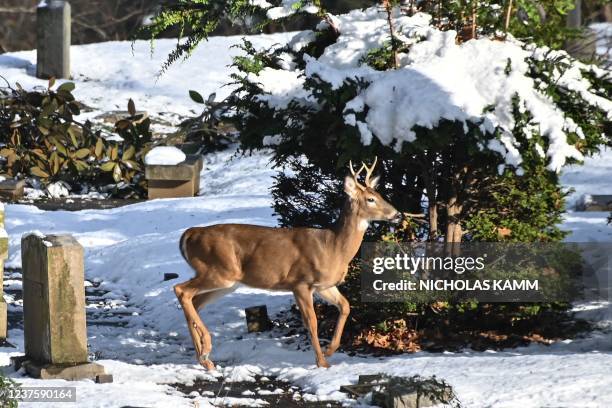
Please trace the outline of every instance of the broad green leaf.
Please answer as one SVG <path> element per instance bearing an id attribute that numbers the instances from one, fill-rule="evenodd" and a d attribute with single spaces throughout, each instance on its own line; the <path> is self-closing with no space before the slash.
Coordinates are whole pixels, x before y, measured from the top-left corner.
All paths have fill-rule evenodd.
<path id="1" fill-rule="evenodd" d="M 83 159 L 89 156 L 90 152 L 90 150 L 86 148 L 83 148 L 76 151 L 75 156 L 79 159 Z"/>
<path id="2" fill-rule="evenodd" d="M 204 100 L 201 94 L 194 90 L 189 90 L 189 95 L 194 102 L 202 104 L 204 103 Z"/>
<path id="3" fill-rule="evenodd" d="M 43 178 L 48 178 L 50 177 L 48 173 L 47 173 L 38 167 L 36 166 L 31 168 L 30 169 L 30 173 L 34 176 L 40 177 Z"/>
<path id="4" fill-rule="evenodd" d="M 122 160 L 129 160 L 133 158 L 136 150 L 134 146 L 129 146 L 124 152 L 122 156 Z"/>
<path id="5" fill-rule="evenodd" d="M 71 82 L 66 82 L 64 83 L 58 87 L 57 91 L 72 92 L 75 88 L 75 84 Z"/>
<path id="6" fill-rule="evenodd" d="M 109 162 L 106 162 L 99 166 L 102 171 L 108 172 L 112 171 L 114 168 L 116 163 L 112 161 L 107 161 Z"/>

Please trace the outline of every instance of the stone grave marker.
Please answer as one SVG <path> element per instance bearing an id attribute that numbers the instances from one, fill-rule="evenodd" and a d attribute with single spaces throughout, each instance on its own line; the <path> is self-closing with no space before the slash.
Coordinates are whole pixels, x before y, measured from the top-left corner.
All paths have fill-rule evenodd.
<path id="1" fill-rule="evenodd" d="M 145 165 L 145 175 L 148 185 L 148 199 L 163 198 L 192 197 L 198 194 L 200 186 L 200 175 L 203 165 L 202 157 L 198 155 L 188 156 L 186 160 L 176 165 Z"/>
<path id="2" fill-rule="evenodd" d="M 0 340 L 6 340 L 8 335 L 7 326 L 7 305 L 3 297 L 4 262 L 8 257 L 8 236 L 4 227 L 4 205 L 0 202 Z"/>
<path id="3" fill-rule="evenodd" d="M 4 180 L 0 182 L 0 199 L 15 201 L 23 197 L 25 184 L 25 180 Z"/>
<path id="4" fill-rule="evenodd" d="M 104 367 L 99 364 L 88 362 L 85 303 L 83 248 L 71 235 L 48 235 L 30 234 L 22 237 L 23 301 L 24 317 L 25 359 L 21 364 L 29 375 L 37 378 L 50 379 L 59 378 L 69 380 L 75 380 L 87 378 L 93 379 L 104 374 Z"/>
<path id="5" fill-rule="evenodd" d="M 58 78 L 70 78 L 70 55 L 71 33 L 71 9 L 70 5 L 67 1 L 59 0 L 42 0 L 37 7 L 37 64 L 36 77 L 45 79 L 53 77 Z"/>
<path id="6" fill-rule="evenodd" d="M 270 330 L 272 328 L 272 324 L 268 316 L 267 309 L 266 305 L 262 305 L 250 307 L 245 309 L 245 313 L 247 324 L 247 329 L 249 333 L 254 332 L 261 332 Z"/>

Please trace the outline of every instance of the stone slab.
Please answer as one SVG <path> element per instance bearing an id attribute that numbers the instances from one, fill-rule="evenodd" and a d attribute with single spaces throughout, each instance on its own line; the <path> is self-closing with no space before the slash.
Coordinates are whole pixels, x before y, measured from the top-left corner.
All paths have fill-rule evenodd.
<path id="1" fill-rule="evenodd" d="M 96 376 L 95 381 L 97 383 L 103 384 L 106 383 L 113 383 L 114 379 L 112 374 L 100 374 Z"/>
<path id="2" fill-rule="evenodd" d="M 24 194 L 25 182 L 24 180 L 5 180 L 0 183 L 0 199 L 10 200 L 14 201 L 22 198 Z"/>
<path id="3" fill-rule="evenodd" d="M 104 368 L 103 366 L 97 363 L 89 362 L 81 364 L 71 365 L 49 364 L 36 362 L 32 360 L 27 360 L 22 362 L 22 366 L 25 370 L 27 374 L 35 378 L 44 379 L 62 379 L 71 381 L 87 379 L 95 380 L 97 376 L 105 375 Z"/>
<path id="4" fill-rule="evenodd" d="M 248 332 L 261 332 L 270 330 L 272 327 L 271 322 L 268 316 L 267 309 L 266 305 L 261 305 L 250 307 L 245 309 L 245 313 L 247 324 L 247 328 Z"/>
<path id="5" fill-rule="evenodd" d="M 156 180 L 148 180 L 148 185 L 147 187 L 149 199 L 169 198 L 192 197 L 197 194 L 196 187 L 193 181 Z"/>
<path id="6" fill-rule="evenodd" d="M 8 328 L 7 311 L 7 303 L 3 301 L 5 300 L 0 300 L 0 339 L 6 339 L 8 335 L 7 326 Z M 1 298 L 1 293 L 0 296 Z"/>
<path id="7" fill-rule="evenodd" d="M 8 236 L 5 230 L 5 229 L 0 227 L 0 262 L 2 262 L 2 267 L 3 265 L 3 261 L 8 258 Z M 0 288 L 0 293 L 1 291 L 1 286 Z"/>
<path id="8" fill-rule="evenodd" d="M 53 235 L 45 236 L 29 234 L 22 238 L 23 299 L 25 350 L 27 357 L 42 364 L 73 365 L 87 362 L 87 344 L 84 281 L 83 247 L 70 235 L 60 236 Z"/>
<path id="9" fill-rule="evenodd" d="M 612 211 L 612 195 L 588 195 L 583 197 L 580 203 L 575 208 L 579 211 Z"/>
<path id="10" fill-rule="evenodd" d="M 195 174 L 199 174 L 202 168 L 203 164 L 201 156 L 188 156 L 185 161 L 176 165 L 145 165 L 145 178 L 148 180 L 178 180 L 187 181 L 192 180 Z"/>
<path id="11" fill-rule="evenodd" d="M 70 78 L 70 56 L 71 34 L 71 9 L 68 2 L 51 0 L 44 3 L 47 5 L 37 7 L 37 54 L 36 77 L 46 79 L 51 77 L 60 78 Z"/>

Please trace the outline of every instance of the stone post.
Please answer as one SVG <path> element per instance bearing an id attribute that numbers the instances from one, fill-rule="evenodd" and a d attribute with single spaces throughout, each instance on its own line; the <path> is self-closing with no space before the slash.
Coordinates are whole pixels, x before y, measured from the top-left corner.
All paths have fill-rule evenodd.
<path id="1" fill-rule="evenodd" d="M 4 219 L 5 215 L 4 210 L 4 205 L 0 202 L 0 340 L 4 340 L 8 337 L 7 324 L 7 305 L 4 300 L 3 295 L 4 262 L 8 257 L 8 236 L 4 227 Z"/>
<path id="2" fill-rule="evenodd" d="M 51 77 L 60 78 L 70 78 L 70 55 L 71 33 L 71 9 L 70 5 L 67 1 L 59 0 L 42 0 L 37 9 L 37 77 L 46 79 Z"/>
<path id="3" fill-rule="evenodd" d="M 72 380 L 87 378 L 95 378 L 105 372 L 101 365 L 88 362 L 85 303 L 83 247 L 71 236 L 30 234 L 23 237 L 21 242 L 22 258 L 24 329 L 26 360 L 22 364 L 28 374 L 35 377 L 44 379 L 57 378 Z"/>
<path id="4" fill-rule="evenodd" d="M 567 40 L 564 49 L 571 55 L 576 58 L 587 59 L 591 59 L 595 56 L 596 50 L 596 34 L 591 30 L 585 29 L 584 34 L 579 38 Z M 582 26 L 582 0 L 574 0 L 575 5 L 574 9 L 570 10 L 567 15 L 566 22 L 567 27 L 570 28 L 580 29 Z"/>

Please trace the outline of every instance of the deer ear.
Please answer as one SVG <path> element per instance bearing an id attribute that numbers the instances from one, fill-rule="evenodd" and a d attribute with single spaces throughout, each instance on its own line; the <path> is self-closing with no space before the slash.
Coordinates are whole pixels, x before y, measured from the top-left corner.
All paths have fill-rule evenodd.
<path id="1" fill-rule="evenodd" d="M 352 198 L 355 198 L 357 194 L 358 188 L 357 184 L 353 177 L 347 175 L 344 181 L 344 190 L 347 195 Z"/>
<path id="2" fill-rule="evenodd" d="M 370 188 L 375 189 L 376 189 L 380 180 L 380 176 L 377 176 L 370 180 Z"/>

